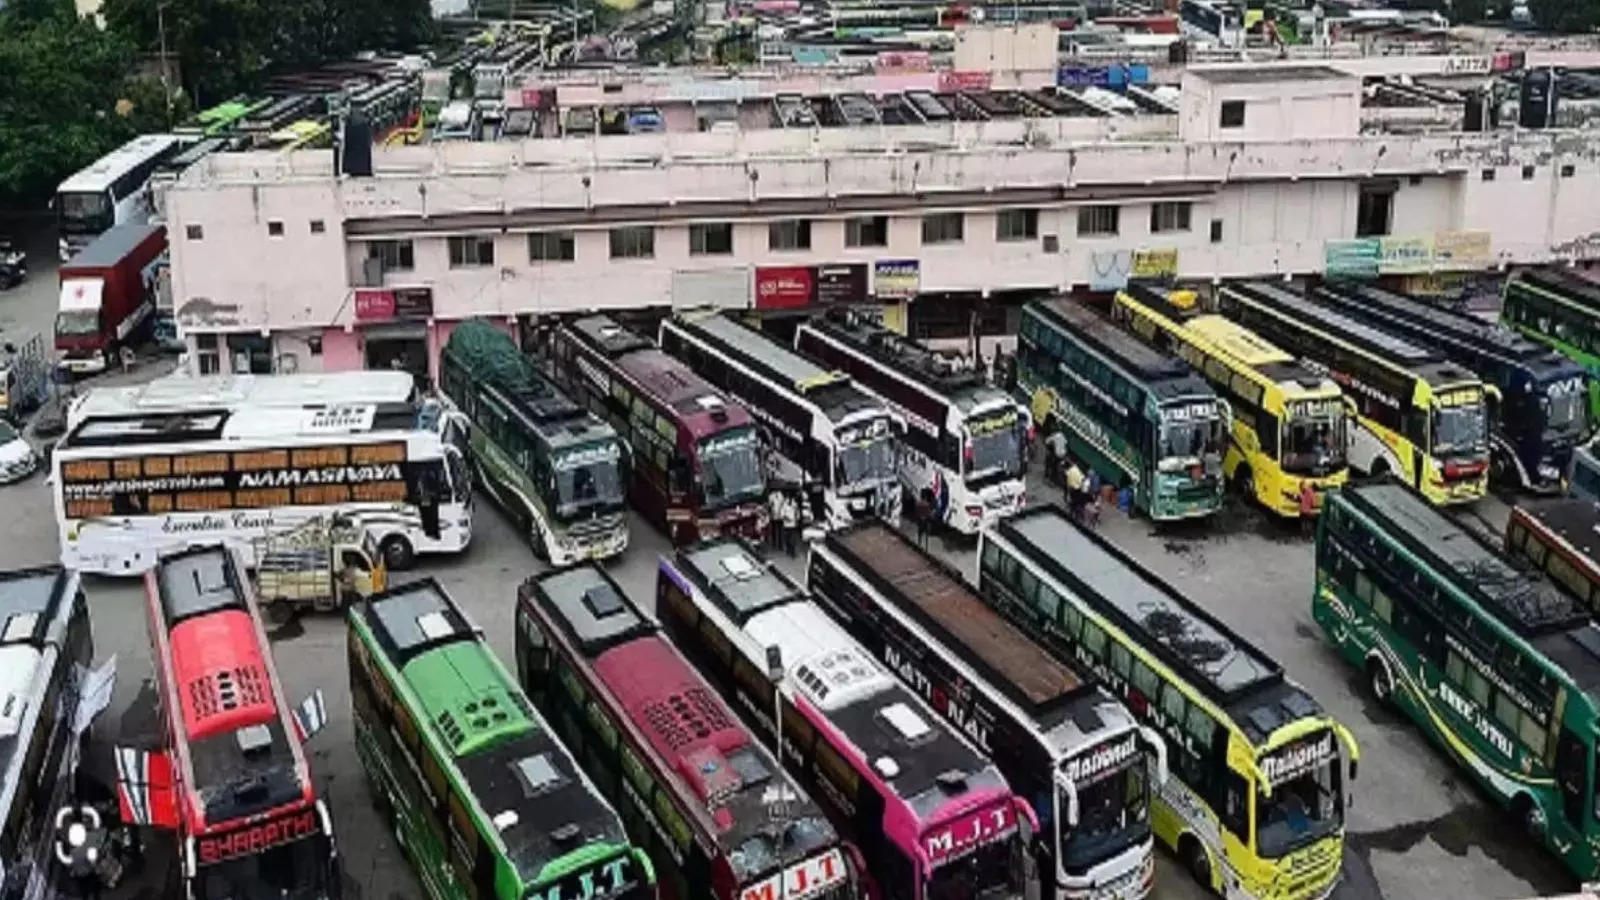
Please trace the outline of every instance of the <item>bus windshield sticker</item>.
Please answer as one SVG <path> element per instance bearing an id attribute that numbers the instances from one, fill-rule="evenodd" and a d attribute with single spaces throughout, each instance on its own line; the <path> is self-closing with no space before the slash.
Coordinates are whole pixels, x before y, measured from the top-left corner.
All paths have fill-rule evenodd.
<path id="1" fill-rule="evenodd" d="M 1289 410 L 1289 419 L 1329 419 L 1341 416 L 1343 407 L 1341 399 L 1325 399 L 1323 400 L 1310 400 L 1294 401 L 1288 404 Z"/>
<path id="2" fill-rule="evenodd" d="M 1438 394 L 1437 398 L 1439 405 L 1448 407 L 1474 405 L 1482 402 L 1482 391 L 1480 387 L 1473 387 L 1456 389 Z"/>
<path id="3" fill-rule="evenodd" d="M 715 457 L 727 453 L 757 448 L 759 442 L 756 433 L 750 429 L 740 429 L 740 430 L 714 435 L 705 439 L 700 442 L 700 450 L 703 457 Z"/>
<path id="4" fill-rule="evenodd" d="M 303 424 L 303 430 L 310 433 L 345 433 L 371 430 L 376 413 L 376 407 L 370 404 L 363 405 L 336 405 L 310 411 Z"/>
<path id="5" fill-rule="evenodd" d="M 1332 730 L 1325 730 L 1318 736 L 1297 742 L 1261 758 L 1260 769 L 1272 787 L 1282 785 L 1318 768 L 1332 760 L 1335 752 L 1334 735 Z"/>
<path id="6" fill-rule="evenodd" d="M 1139 734 L 1131 732 L 1122 739 L 1102 744 L 1067 761 L 1064 772 L 1068 779 L 1080 786 L 1090 784 L 1118 770 L 1124 762 L 1136 756 L 1139 751 Z"/>
<path id="7" fill-rule="evenodd" d="M 838 441 L 841 446 L 850 446 L 867 443 L 873 440 L 887 436 L 890 430 L 889 421 L 887 417 L 880 417 L 860 426 L 842 429 L 837 432 Z"/>
<path id="8" fill-rule="evenodd" d="M 849 875 L 841 850 L 834 848 L 821 855 L 804 860 L 762 881 L 743 888 L 738 900 L 802 900 L 815 896 L 844 881 Z"/>
<path id="9" fill-rule="evenodd" d="M 613 440 L 605 443 L 585 447 L 556 456 L 553 463 L 555 470 L 563 471 L 591 465 L 618 462 L 621 453 L 619 444 Z"/>
<path id="10" fill-rule="evenodd" d="M 977 810 L 924 832 L 922 839 L 923 848 L 931 864 L 936 865 L 947 863 L 966 855 L 985 845 L 1006 837 L 1017 828 L 1016 811 L 1010 801 L 1002 801 L 990 807 Z"/>
<path id="11" fill-rule="evenodd" d="M 1013 427 L 1018 422 L 1018 414 L 1014 409 L 993 414 L 989 414 L 977 419 L 970 419 L 967 424 L 968 430 L 973 436 L 980 436 Z"/>
<path id="12" fill-rule="evenodd" d="M 1216 404 L 1211 401 L 1201 401 L 1172 406 L 1162 407 L 1160 411 L 1163 422 L 1174 423 L 1185 422 L 1209 419 L 1216 417 Z"/>

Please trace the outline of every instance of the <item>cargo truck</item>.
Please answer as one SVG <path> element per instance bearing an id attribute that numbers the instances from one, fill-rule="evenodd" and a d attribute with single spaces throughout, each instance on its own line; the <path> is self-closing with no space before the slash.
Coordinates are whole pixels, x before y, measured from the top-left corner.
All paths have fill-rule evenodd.
<path id="1" fill-rule="evenodd" d="M 339 514 L 332 517 L 316 517 L 297 527 L 260 539 L 255 553 L 257 594 L 262 604 L 281 602 L 294 606 L 309 604 L 316 611 L 329 611 L 384 590 L 387 581 L 384 560 L 371 533 L 353 516 Z"/>
<path id="2" fill-rule="evenodd" d="M 125 224 L 108 229 L 59 269 L 60 297 L 55 326 L 55 346 L 61 358 L 61 364 L 75 374 L 92 374 L 106 369 L 124 345 L 134 345 L 152 319 L 157 274 L 167 248 L 165 228 L 159 225 Z"/>

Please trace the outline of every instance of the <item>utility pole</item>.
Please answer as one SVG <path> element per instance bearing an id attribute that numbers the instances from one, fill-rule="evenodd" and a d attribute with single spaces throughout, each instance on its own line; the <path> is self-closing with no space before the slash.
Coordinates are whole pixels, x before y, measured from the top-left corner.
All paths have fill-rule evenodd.
<path id="1" fill-rule="evenodd" d="M 164 97 L 166 122 L 169 130 L 173 127 L 173 102 L 170 81 L 164 22 L 164 11 L 167 4 L 158 1 L 157 6 L 161 64 L 161 79 Z"/>

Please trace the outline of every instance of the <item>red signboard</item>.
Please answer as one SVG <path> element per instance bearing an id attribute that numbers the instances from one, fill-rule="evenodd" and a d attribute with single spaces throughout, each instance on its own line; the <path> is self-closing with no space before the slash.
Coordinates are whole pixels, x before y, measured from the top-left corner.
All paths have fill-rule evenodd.
<path id="1" fill-rule="evenodd" d="M 378 289 L 357 289 L 355 293 L 355 316 L 358 321 L 386 321 L 395 317 L 395 295 L 392 290 Z"/>
<path id="2" fill-rule="evenodd" d="M 993 73 L 985 71 L 940 71 L 939 76 L 939 92 L 976 91 L 985 91 L 990 89 Z"/>
<path id="3" fill-rule="evenodd" d="M 1017 828 L 1016 809 L 1009 800 L 963 815 L 956 819 L 936 825 L 923 833 L 921 840 L 926 856 L 931 864 L 936 865 L 963 856 L 979 847 L 1004 838 Z"/>
<path id="4" fill-rule="evenodd" d="M 925 72 L 931 69 L 930 54 L 925 51 L 884 51 L 877 54 L 875 62 L 875 70 L 880 73 L 896 73 Z"/>
<path id="5" fill-rule="evenodd" d="M 775 309 L 803 307 L 812 304 L 815 281 L 813 271 L 810 267 L 796 266 L 778 267 L 757 267 L 755 278 L 755 306 L 759 309 Z"/>
<path id="6" fill-rule="evenodd" d="M 241 829 L 216 835 L 201 836 L 198 840 L 197 854 L 199 865 L 209 865 L 237 857 L 254 854 L 317 833 L 319 825 L 316 808 L 307 808 Z"/>

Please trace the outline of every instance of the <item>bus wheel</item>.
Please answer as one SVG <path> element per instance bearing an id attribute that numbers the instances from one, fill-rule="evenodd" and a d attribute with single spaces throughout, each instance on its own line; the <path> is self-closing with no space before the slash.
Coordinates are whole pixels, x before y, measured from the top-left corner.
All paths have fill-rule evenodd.
<path id="1" fill-rule="evenodd" d="M 407 538 L 401 535 L 391 535 L 384 540 L 380 546 L 387 568 L 394 571 L 402 571 L 408 569 L 413 565 L 415 556 L 413 547 Z"/>
<path id="2" fill-rule="evenodd" d="M 1247 465 L 1241 464 L 1235 469 L 1234 482 L 1241 498 L 1247 501 L 1253 501 L 1257 495 L 1251 468 Z"/>
<path id="3" fill-rule="evenodd" d="M 1369 478 L 1376 480 L 1382 480 L 1389 472 L 1389 466 L 1386 459 L 1380 458 L 1375 460 L 1368 471 Z"/>
<path id="4" fill-rule="evenodd" d="M 1532 800 L 1528 794 L 1518 794 L 1513 800 L 1511 807 L 1511 813 L 1526 835 L 1535 840 L 1542 839 L 1545 829 L 1545 818 L 1542 810 Z"/>
<path id="5" fill-rule="evenodd" d="M 542 561 L 548 561 L 550 556 L 546 541 L 544 529 L 540 525 L 536 517 L 529 516 L 527 530 L 529 543 L 536 558 Z"/>
<path id="6" fill-rule="evenodd" d="M 1209 857 L 1202 843 L 1192 835 L 1185 835 L 1180 842 L 1180 854 L 1188 871 L 1197 883 L 1209 894 L 1214 893 L 1213 881 Z"/>
<path id="7" fill-rule="evenodd" d="M 1391 702 L 1393 690 L 1393 682 L 1386 665 L 1380 659 L 1375 658 L 1368 661 L 1366 668 L 1367 672 L 1369 690 L 1373 698 L 1381 704 L 1387 705 Z"/>

